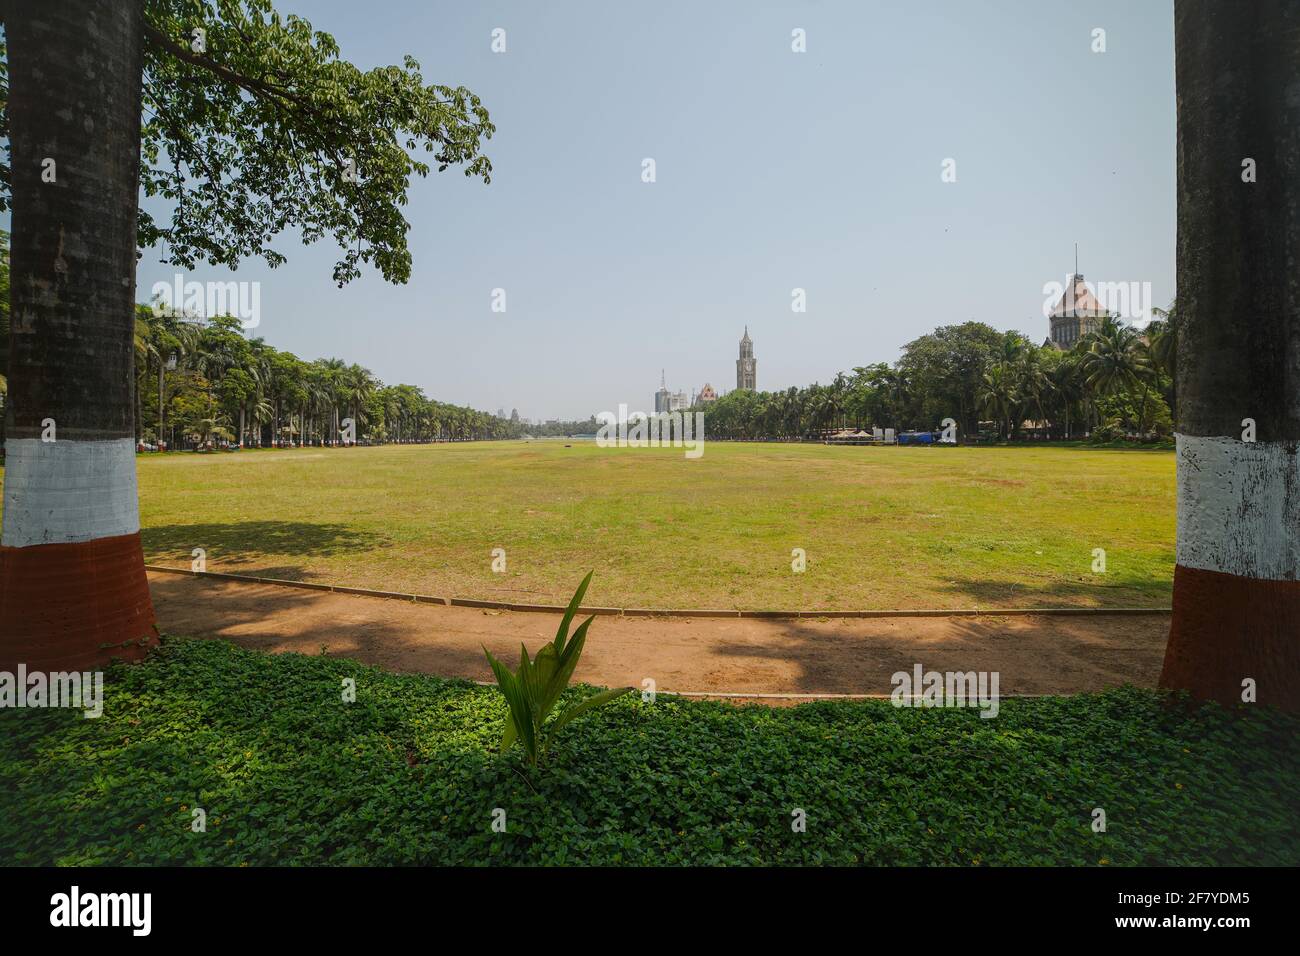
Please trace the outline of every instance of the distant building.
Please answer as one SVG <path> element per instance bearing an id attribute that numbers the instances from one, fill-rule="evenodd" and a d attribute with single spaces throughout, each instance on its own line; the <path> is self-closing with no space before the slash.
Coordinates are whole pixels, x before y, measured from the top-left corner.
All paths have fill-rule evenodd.
<path id="1" fill-rule="evenodd" d="M 668 404 L 665 410 L 670 412 L 677 411 L 684 411 L 690 407 L 689 399 L 685 391 L 678 391 L 668 394 Z"/>
<path id="2" fill-rule="evenodd" d="M 670 394 L 666 387 L 665 380 L 664 371 L 661 369 L 661 388 L 654 393 L 654 410 L 656 414 L 669 410 Z"/>
<path id="3" fill-rule="evenodd" d="M 1070 283 L 1049 316 L 1050 330 L 1049 343 L 1063 350 L 1069 350 L 1083 336 L 1099 328 L 1103 320 L 1111 315 L 1100 304 L 1084 282 L 1084 275 L 1076 273 L 1070 277 Z"/>
<path id="4" fill-rule="evenodd" d="M 753 345 L 746 326 L 744 334 L 739 346 L 739 357 L 736 364 L 736 385 L 737 389 L 757 390 L 756 381 L 756 362 L 753 351 Z"/>
<path id="5" fill-rule="evenodd" d="M 711 384 L 705 383 L 697 397 L 697 404 L 703 404 L 716 401 L 718 396 Z"/>

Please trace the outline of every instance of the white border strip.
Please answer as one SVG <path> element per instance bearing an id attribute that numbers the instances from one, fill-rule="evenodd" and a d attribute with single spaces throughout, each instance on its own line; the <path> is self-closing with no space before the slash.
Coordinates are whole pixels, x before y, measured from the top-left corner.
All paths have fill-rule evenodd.
<path id="1" fill-rule="evenodd" d="M 13 547 L 82 542 L 135 533 L 140 530 L 134 438 L 102 441 L 7 439 L 5 443 L 6 456 L 3 487 L 4 507 L 0 544 Z"/>
<path id="2" fill-rule="evenodd" d="M 1177 564 L 1184 567 L 1214 571 L 1260 580 L 1300 580 L 1300 466 L 1296 457 L 1300 442 L 1243 442 L 1228 438 L 1187 436 L 1177 434 Z"/>

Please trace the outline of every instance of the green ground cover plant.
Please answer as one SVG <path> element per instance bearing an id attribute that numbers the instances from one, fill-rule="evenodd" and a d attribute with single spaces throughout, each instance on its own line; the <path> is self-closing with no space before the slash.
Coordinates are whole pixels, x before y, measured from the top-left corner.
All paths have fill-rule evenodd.
<path id="1" fill-rule="evenodd" d="M 104 715 L 96 720 L 68 710 L 0 710 L 0 864 L 751 864 L 1101 865 L 1300 864 L 1300 721 L 1258 707 L 1231 714 L 1216 706 L 1191 707 L 1136 688 L 1063 698 L 1004 700 L 996 719 L 982 719 L 976 710 L 895 708 L 886 701 L 822 702 L 781 709 L 629 694 L 565 727 L 543 769 L 529 768 L 518 750 L 499 753 L 506 704 L 495 689 L 457 680 L 382 673 L 345 659 L 256 653 L 220 641 L 168 640 L 147 663 L 108 671 Z M 356 681 L 356 703 L 342 703 L 340 689 L 345 678 Z M 207 832 L 191 831 L 193 808 L 206 811 Z M 1092 812 L 1106 810 L 1107 832 L 1092 832 Z M 790 828 L 795 809 L 806 812 L 806 833 Z M 578 686 L 561 698 L 561 707 L 592 692 Z M 505 811 L 505 833 L 491 828 L 497 807 Z"/>

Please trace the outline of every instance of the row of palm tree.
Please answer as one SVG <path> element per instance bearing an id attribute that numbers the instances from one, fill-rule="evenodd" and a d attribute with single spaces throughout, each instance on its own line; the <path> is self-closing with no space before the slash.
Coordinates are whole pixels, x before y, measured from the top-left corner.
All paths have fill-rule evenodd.
<path id="1" fill-rule="evenodd" d="M 224 443 L 241 446 L 331 446 L 359 442 L 408 442 L 455 441 L 519 437 L 522 425 L 475 409 L 434 401 L 412 385 L 385 386 L 365 367 L 336 358 L 305 361 L 258 338 L 247 338 L 237 318 L 221 317 L 203 323 L 143 305 L 137 309 L 135 392 L 137 441 L 165 441 L 170 448 L 207 447 Z"/>
<path id="2" fill-rule="evenodd" d="M 1018 332 L 999 333 L 978 323 L 940 329 L 909 344 L 896 364 L 879 363 L 839 373 L 830 383 L 773 392 L 733 391 L 705 407 L 711 436 L 741 439 L 796 439 L 814 437 L 845 428 L 935 429 L 949 416 L 959 422 L 967 439 L 975 429 L 1004 441 L 1026 436 L 1070 438 L 1085 434 L 1100 438 L 1167 436 L 1176 395 L 1174 368 L 1177 312 L 1171 305 L 1141 331 L 1109 317 L 1066 352 L 1049 345 L 1035 346 Z M 335 358 L 306 361 L 245 334 L 236 318 L 200 322 L 143 306 L 137 310 L 135 397 L 137 438 L 178 448 L 226 443 L 240 445 L 338 445 L 349 441 L 398 442 L 514 438 L 522 435 L 522 423 L 430 399 L 412 385 L 385 386 L 366 368 Z"/>
<path id="3" fill-rule="evenodd" d="M 1096 437 L 1167 437 L 1172 427 L 1172 411 L 1176 397 L 1173 362 L 1176 343 L 1176 309 L 1165 310 L 1155 310 L 1158 316 L 1141 332 L 1115 318 L 1104 318 L 1097 328 L 1082 336 L 1072 349 L 1063 352 L 1052 347 L 1035 347 L 1009 332 L 1002 353 L 984 372 L 977 394 L 977 405 L 995 424 L 998 439 L 1016 438 L 1028 420 L 1036 432 L 1049 436 L 1072 437 L 1080 426 Z"/>
<path id="4" fill-rule="evenodd" d="M 1018 332 L 998 332 L 979 323 L 941 329 L 908 345 L 896 364 L 877 363 L 837 374 L 831 383 L 771 392 L 735 390 L 704 406 L 710 434 L 719 438 L 783 440 L 813 438 L 846 428 L 891 427 L 899 431 L 939 429 L 946 417 L 958 422 L 968 439 L 973 431 L 1004 441 L 1028 436 L 1065 439 L 1088 435 L 1097 438 L 1161 438 L 1169 435 L 1176 396 L 1174 373 L 1177 321 L 1176 306 L 1159 311 L 1141 332 L 1117 319 L 1107 318 L 1066 351 L 1051 345 L 1036 346 Z"/>

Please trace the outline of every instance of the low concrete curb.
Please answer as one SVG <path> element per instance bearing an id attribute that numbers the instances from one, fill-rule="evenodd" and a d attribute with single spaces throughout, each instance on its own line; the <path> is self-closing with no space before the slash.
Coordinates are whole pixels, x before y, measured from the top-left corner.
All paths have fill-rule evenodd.
<path id="1" fill-rule="evenodd" d="M 580 613 L 606 616 L 777 619 L 952 617 L 1169 615 L 1171 608 L 1098 608 L 1076 607 L 1033 608 L 902 609 L 835 611 L 619 608 L 583 606 Z M 439 605 L 538 613 L 564 613 L 566 606 L 504 602 L 423 595 L 254 576 L 146 564 L 146 570 L 243 583 L 270 585 Z"/>
<path id="2" fill-rule="evenodd" d="M 656 697 L 676 697 L 710 699 L 769 700 L 893 700 L 896 696 L 892 693 L 782 692 L 778 693 L 762 692 L 682 691 L 657 689 Z M 998 695 L 998 700 L 1039 698 L 1073 696 L 1068 693 L 1051 694 L 1031 693 L 1008 693 Z M 496 688 L 498 684 L 494 681 L 470 680 L 476 686 Z M 899 698 L 915 701 L 925 701 L 924 694 L 907 694 Z"/>

